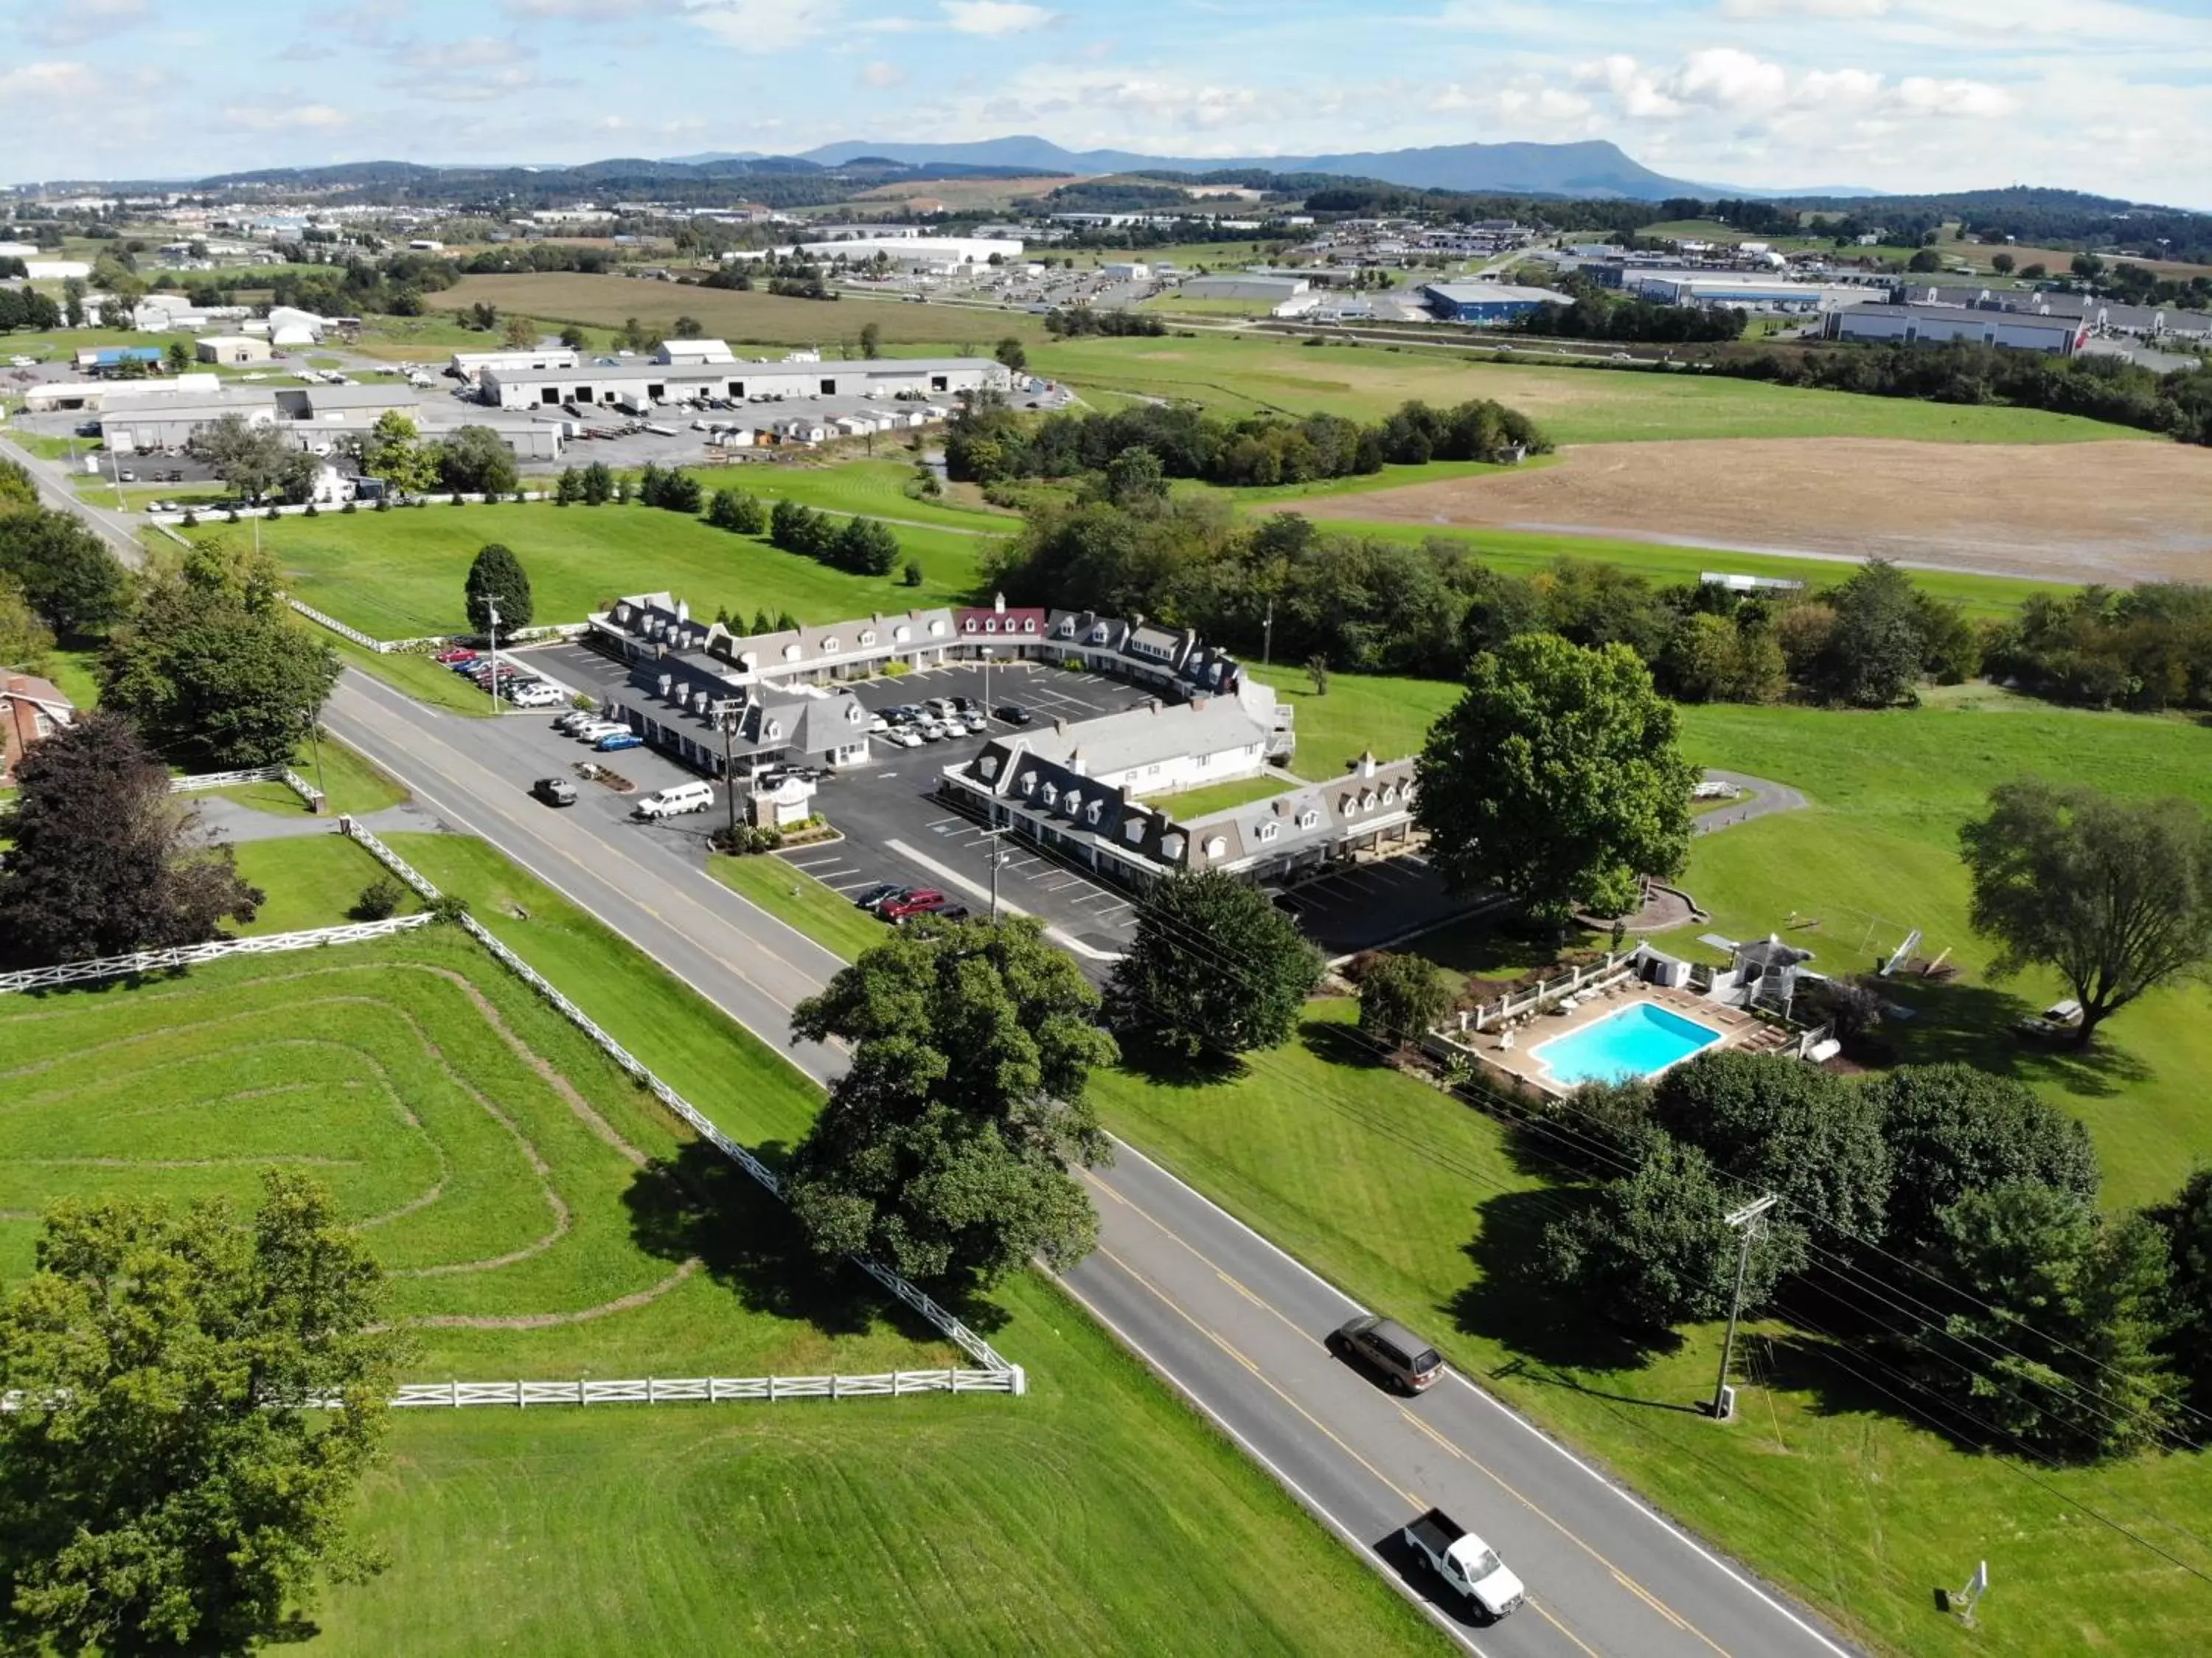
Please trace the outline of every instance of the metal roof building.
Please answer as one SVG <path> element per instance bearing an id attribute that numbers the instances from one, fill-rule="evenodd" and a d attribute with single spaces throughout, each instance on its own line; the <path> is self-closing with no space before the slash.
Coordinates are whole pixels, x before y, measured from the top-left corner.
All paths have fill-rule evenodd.
<path id="1" fill-rule="evenodd" d="M 481 372 L 480 397 L 496 406 L 516 409 L 566 404 L 653 403 L 705 395 L 737 400 L 761 398 L 806 399 L 836 396 L 951 395 L 976 390 L 1011 390 L 1012 371 L 991 358 L 886 358 L 831 363 L 752 362 L 662 364 L 632 359 L 586 364 L 570 369 L 514 369 L 488 366 Z"/>

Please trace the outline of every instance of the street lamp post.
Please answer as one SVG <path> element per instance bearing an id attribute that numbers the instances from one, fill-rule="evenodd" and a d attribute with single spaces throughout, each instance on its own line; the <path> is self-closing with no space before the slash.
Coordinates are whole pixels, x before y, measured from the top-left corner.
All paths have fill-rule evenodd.
<path id="1" fill-rule="evenodd" d="M 495 717 L 499 713 L 498 696 L 499 689 L 499 667 L 496 640 L 496 629 L 500 619 L 495 596 L 487 594 L 486 601 L 489 617 L 488 637 L 491 669 L 488 682 L 491 703 L 491 712 Z"/>
<path id="2" fill-rule="evenodd" d="M 989 843 L 988 863 L 991 881 L 990 899 L 990 922 L 994 927 L 999 918 L 999 870 L 1005 860 L 1005 855 L 999 843 L 1000 838 L 1009 831 L 1003 827 L 988 830 L 983 838 Z"/>
<path id="3" fill-rule="evenodd" d="M 732 738 L 737 716 L 732 709 L 724 707 L 718 720 L 723 741 L 725 764 L 723 776 L 727 808 L 729 849 L 732 853 L 737 851 L 736 783 L 732 754 Z"/>
<path id="4" fill-rule="evenodd" d="M 1725 1216 L 1724 1223 L 1740 1232 L 1740 1253 L 1725 1338 L 1711 1413 L 1716 1421 L 1729 1421 L 1733 1416 L 1728 1380 L 1750 1249 L 1762 1219 L 1778 1201 L 1778 1196 L 1771 1193 Z"/>

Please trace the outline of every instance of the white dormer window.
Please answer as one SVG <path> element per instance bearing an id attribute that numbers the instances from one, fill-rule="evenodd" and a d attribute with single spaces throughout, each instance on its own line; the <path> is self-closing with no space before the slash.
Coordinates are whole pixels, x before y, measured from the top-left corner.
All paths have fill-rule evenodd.
<path id="1" fill-rule="evenodd" d="M 1123 826 L 1124 838 L 1133 844 L 1141 842 L 1146 826 L 1144 819 L 1133 815 L 1125 820 Z"/>
<path id="2" fill-rule="evenodd" d="M 833 654 L 838 652 L 842 648 L 840 640 L 833 636 L 822 640 L 820 648 L 824 654 Z"/>
<path id="3" fill-rule="evenodd" d="M 1395 784 L 1386 784 L 1382 791 L 1381 798 L 1384 804 L 1395 803 L 1397 797 L 1397 789 Z"/>
<path id="4" fill-rule="evenodd" d="M 1182 858 L 1187 844 L 1186 837 L 1179 833 L 1171 833 L 1163 837 L 1161 844 L 1162 855 L 1168 862 L 1177 862 Z"/>
<path id="5" fill-rule="evenodd" d="M 1089 803 L 1085 814 L 1088 820 L 1095 826 L 1102 820 L 1103 808 L 1104 803 L 1102 800 L 1094 800 Z"/>
<path id="6" fill-rule="evenodd" d="M 1257 838 L 1263 843 L 1273 842 L 1278 836 L 1279 826 L 1273 821 L 1260 826 Z"/>
<path id="7" fill-rule="evenodd" d="M 1070 816 L 1077 815 L 1081 810 L 1083 804 L 1083 799 L 1079 791 L 1072 789 L 1066 795 L 1065 808 Z"/>
<path id="8" fill-rule="evenodd" d="M 1019 780 L 1019 787 L 1024 795 L 1028 796 L 1033 794 L 1036 779 L 1034 773 L 1022 775 Z"/>
<path id="9" fill-rule="evenodd" d="M 931 620 L 928 625 L 928 632 L 933 637 L 942 637 L 947 631 L 947 624 L 943 619 Z"/>
<path id="10" fill-rule="evenodd" d="M 1042 792 L 1044 803 L 1048 807 L 1055 805 L 1059 796 L 1059 790 L 1057 785 L 1049 782 L 1045 784 Z"/>
<path id="11" fill-rule="evenodd" d="M 997 619 L 994 616 L 986 619 L 985 631 L 995 634 L 998 630 Z"/>
<path id="12" fill-rule="evenodd" d="M 997 756 L 987 754 L 980 758 L 977 763 L 978 772 L 986 780 L 995 779 L 1000 768 L 1000 761 Z"/>
<path id="13" fill-rule="evenodd" d="M 976 631 L 975 621 L 972 617 L 965 619 L 963 625 L 963 631 L 972 633 Z"/>
<path id="14" fill-rule="evenodd" d="M 858 725 L 862 724 L 865 716 L 865 710 L 856 703 L 848 708 L 845 716 L 850 724 Z"/>
<path id="15" fill-rule="evenodd" d="M 788 662 L 796 662 L 801 660 L 804 653 L 801 646 L 795 643 L 784 647 L 781 653 L 783 660 Z"/>
<path id="16" fill-rule="evenodd" d="M 1023 629 L 1024 632 L 1032 633 L 1036 632 L 1036 619 L 1032 617 L 1024 619 Z"/>
<path id="17" fill-rule="evenodd" d="M 1303 830 L 1310 830 L 1317 826 L 1321 820 L 1321 814 L 1316 809 L 1308 808 L 1298 815 L 1296 820 L 1297 827 Z"/>
<path id="18" fill-rule="evenodd" d="M 764 729 L 764 741 L 780 741 L 783 736 L 783 728 L 781 722 L 772 720 L 766 722 Z"/>
<path id="19" fill-rule="evenodd" d="M 1227 850 L 1227 843 L 1224 837 L 1214 836 L 1207 838 L 1204 844 L 1204 850 L 1208 858 L 1217 858 L 1224 855 Z"/>
<path id="20" fill-rule="evenodd" d="M 1370 789 L 1363 792 L 1359 801 L 1363 810 L 1372 811 L 1377 803 L 1377 797 L 1374 790 Z"/>
<path id="21" fill-rule="evenodd" d="M 866 630 L 860 634 L 858 643 L 862 649 L 872 647 L 877 643 L 877 635 L 873 630 Z"/>
<path id="22" fill-rule="evenodd" d="M 912 635 L 911 626 L 905 625 L 901 625 L 894 629 L 894 639 L 898 643 L 903 643 L 910 641 Z"/>

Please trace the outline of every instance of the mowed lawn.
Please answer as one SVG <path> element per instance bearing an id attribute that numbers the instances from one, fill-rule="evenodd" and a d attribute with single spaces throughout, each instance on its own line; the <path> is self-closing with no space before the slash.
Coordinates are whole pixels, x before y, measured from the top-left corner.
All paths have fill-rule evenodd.
<path id="1" fill-rule="evenodd" d="M 1012 335 L 1034 344 L 1044 338 L 1041 320 L 1024 313 L 853 297 L 821 301 L 572 272 L 470 276 L 437 296 L 442 311 L 489 302 L 503 314 L 520 313 L 542 320 L 617 328 L 633 316 L 649 327 L 671 332 L 677 319 L 687 315 L 701 322 L 705 334 L 738 344 L 808 347 L 856 357 L 862 327 L 874 322 L 886 347 L 910 356 L 924 346 L 950 355 L 989 355 L 998 341 Z"/>
<path id="2" fill-rule="evenodd" d="M 895 527 L 903 556 L 921 564 L 925 583 L 909 588 L 897 573 L 881 578 L 854 576 L 769 546 L 763 539 L 714 529 L 696 517 L 635 504 L 590 507 L 505 503 L 289 518 L 261 525 L 264 545 L 274 553 L 290 594 L 378 638 L 400 638 L 466 630 L 463 588 L 469 564 L 483 544 L 499 540 L 514 550 L 532 579 L 536 619 L 540 625 L 579 621 L 620 595 L 672 590 L 699 613 L 788 611 L 804 621 L 823 621 L 957 601 L 973 591 L 987 538 L 940 528 Z M 244 527 L 224 526 L 222 533 L 239 536 Z"/>
<path id="3" fill-rule="evenodd" d="M 319 953 L 220 962 L 180 979 L 0 1003 L 0 1266 L 12 1276 L 27 1269 L 38 1210 L 58 1198 L 135 1193 L 182 1202 L 219 1194 L 250 1204 L 264 1167 L 290 1167 L 324 1181 L 391 1276 L 391 1306 L 420 1344 L 407 1375 L 428 1381 L 667 1375 L 863 1372 L 951 1362 L 955 1350 L 933 1331 L 890 1313 L 862 1278 L 787 1267 L 787 1233 L 781 1210 L 718 1156 L 701 1157 L 686 1131 L 463 934 L 434 928 Z"/>
<path id="4" fill-rule="evenodd" d="M 366 1534 L 392 1553 L 388 1573 L 326 1599 L 313 1655 L 526 1653 L 544 1658 L 738 1654 L 1149 1655 L 1442 1655 L 1457 1649 L 1048 1283 L 1024 1277 L 1005 1288 L 1006 1323 L 993 1338 L 1028 1368 L 1030 1394 L 848 1402 L 410 1415 L 396 1424 L 392 1463 L 370 1478 L 361 1509 Z"/>
<path id="5" fill-rule="evenodd" d="M 2025 443 L 2105 440 L 2146 435 L 2076 417 L 2006 408 L 1957 406 L 1775 386 L 1717 376 L 1632 369 L 1548 368 L 1475 361 L 1461 355 L 1365 345 L 1308 346 L 1285 337 L 1215 333 L 1186 338 L 1081 338 L 1031 347 L 1034 369 L 1079 387 L 1195 400 L 1229 416 L 1267 409 L 1298 415 L 1321 411 L 1364 419 L 1378 418 L 1411 398 L 1443 407 L 1479 397 L 1495 399 L 1534 418 L 1557 443 L 1595 443 L 1645 439 L 1864 436 L 1929 441 Z"/>

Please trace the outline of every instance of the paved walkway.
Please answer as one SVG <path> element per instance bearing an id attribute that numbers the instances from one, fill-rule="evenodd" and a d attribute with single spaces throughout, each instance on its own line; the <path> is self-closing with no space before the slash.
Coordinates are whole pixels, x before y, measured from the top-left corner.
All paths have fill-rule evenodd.
<path id="1" fill-rule="evenodd" d="M 203 826 L 232 843 L 260 841 L 336 832 L 336 814 L 317 816 L 302 808 L 296 813 L 270 813 L 216 795 L 198 799 Z M 414 803 L 404 803 L 362 816 L 359 820 L 378 836 L 396 832 L 446 831 L 449 827 L 433 813 Z"/>
<path id="2" fill-rule="evenodd" d="M 1804 794 L 1790 786 L 1730 771 L 1707 768 L 1703 774 L 1704 779 L 1729 783 L 1746 791 L 1748 795 L 1697 817 L 1693 822 L 1693 833 L 1708 834 L 1771 814 L 1804 808 L 1809 804 Z"/>

